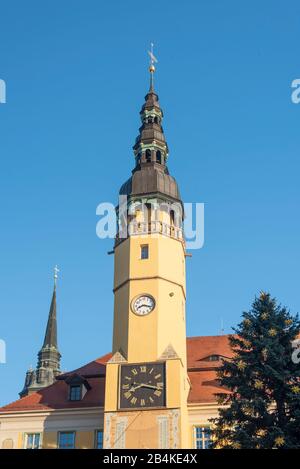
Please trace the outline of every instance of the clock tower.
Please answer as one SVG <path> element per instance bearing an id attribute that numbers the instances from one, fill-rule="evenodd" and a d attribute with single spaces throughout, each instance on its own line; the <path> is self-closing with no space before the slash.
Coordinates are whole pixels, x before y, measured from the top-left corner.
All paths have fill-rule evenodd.
<path id="1" fill-rule="evenodd" d="M 190 385 L 187 372 L 185 306 L 186 295 L 185 276 L 185 245 L 183 231 L 183 207 L 177 183 L 169 173 L 167 165 L 168 149 L 162 126 L 163 113 L 153 84 L 155 58 L 151 52 L 150 77 L 150 87 L 140 113 L 142 123 L 133 148 L 135 159 L 135 165 L 130 178 L 120 189 L 120 202 L 117 210 L 119 223 L 114 249 L 114 309 L 113 356 L 107 364 L 104 417 L 104 448 L 190 448 L 188 425 L 187 401 Z"/>

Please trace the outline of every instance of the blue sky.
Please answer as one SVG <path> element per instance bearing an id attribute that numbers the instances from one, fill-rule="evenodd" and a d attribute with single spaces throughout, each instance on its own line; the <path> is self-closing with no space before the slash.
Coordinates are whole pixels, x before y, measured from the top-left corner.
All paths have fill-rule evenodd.
<path id="1" fill-rule="evenodd" d="M 185 202 L 205 202 L 205 245 L 187 260 L 187 335 L 214 335 L 220 333 L 222 319 L 227 333 L 261 289 L 268 290 L 294 312 L 299 311 L 299 169 L 299 134 L 300 106 L 291 102 L 291 81 L 300 77 L 299 38 L 300 2 L 259 1 L 241 2 L 236 0 L 147 2 L 133 1 L 37 1 L 17 2 L 13 0 L 1 4 L 0 55 L 0 77 L 7 83 L 7 103 L 0 106 L 0 208 L 1 212 L 0 253 L 1 258 L 0 337 L 7 343 L 7 365 L 0 365 L 0 404 L 15 400 L 23 385 L 26 368 L 36 364 L 36 355 L 42 343 L 52 291 L 52 268 L 57 263 L 61 270 L 58 291 L 59 342 L 63 369 L 73 369 L 111 350 L 113 303 L 113 257 L 106 254 L 112 247 L 112 240 L 99 240 L 96 236 L 96 206 L 103 201 L 116 201 L 118 189 L 130 174 L 133 164 L 132 146 L 139 127 L 139 111 L 148 86 L 147 51 L 150 41 L 154 41 L 159 62 L 156 75 L 156 86 L 165 115 L 164 128 L 170 150 L 169 169 L 177 179 Z"/>

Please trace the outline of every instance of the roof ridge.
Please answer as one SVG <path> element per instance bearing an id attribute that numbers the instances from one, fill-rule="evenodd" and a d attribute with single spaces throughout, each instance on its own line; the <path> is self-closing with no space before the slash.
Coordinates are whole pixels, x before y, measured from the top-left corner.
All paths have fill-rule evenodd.
<path id="1" fill-rule="evenodd" d="M 205 335 L 197 336 L 193 336 L 187 337 L 187 340 L 199 339 L 206 338 L 215 338 L 213 337 L 218 338 L 216 337 L 220 338 L 222 337 L 227 338 L 232 335 L 235 335 L 233 334 L 224 334 L 220 335 L 209 335 L 203 336 Z"/>
<path id="2" fill-rule="evenodd" d="M 40 394 L 41 395 L 42 395 L 43 391 L 52 387 L 54 387 L 57 383 L 57 381 L 55 381 L 55 382 L 45 387 L 26 395 L 27 396 L 22 397 L 11 402 L 5 405 L 0 407 L 0 412 L 6 408 L 12 406 L 17 403 L 26 401 L 27 400 L 31 400 L 29 399 L 33 397 L 32 396 Z"/>

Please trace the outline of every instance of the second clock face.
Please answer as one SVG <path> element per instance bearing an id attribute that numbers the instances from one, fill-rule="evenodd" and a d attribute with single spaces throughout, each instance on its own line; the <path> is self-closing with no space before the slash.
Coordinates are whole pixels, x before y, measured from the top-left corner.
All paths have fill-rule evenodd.
<path id="1" fill-rule="evenodd" d="M 155 302 L 154 298 L 150 295 L 141 295 L 134 299 L 132 303 L 132 308 L 134 312 L 136 314 L 141 316 L 149 314 L 153 310 L 155 306 Z"/>
<path id="2" fill-rule="evenodd" d="M 144 363 L 146 364 L 124 365 L 121 367 L 120 380 L 120 408 L 136 408 L 159 407 L 165 406 L 165 363 Z"/>

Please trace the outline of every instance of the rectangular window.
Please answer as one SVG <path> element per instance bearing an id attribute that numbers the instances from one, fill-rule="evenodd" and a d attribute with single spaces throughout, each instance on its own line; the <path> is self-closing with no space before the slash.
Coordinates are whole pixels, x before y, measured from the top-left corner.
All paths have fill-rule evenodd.
<path id="1" fill-rule="evenodd" d="M 170 222 L 171 226 L 174 226 L 175 222 L 175 214 L 174 210 L 171 210 L 170 213 Z"/>
<path id="2" fill-rule="evenodd" d="M 198 449 L 209 449 L 211 440 L 211 431 L 209 427 L 195 427 L 194 432 L 195 443 L 195 447 Z"/>
<path id="3" fill-rule="evenodd" d="M 39 449 L 40 447 L 40 433 L 29 433 L 25 435 L 25 449 Z"/>
<path id="4" fill-rule="evenodd" d="M 97 430 L 96 433 L 96 438 L 95 447 L 98 449 L 102 449 L 103 447 L 103 430 Z"/>
<path id="5" fill-rule="evenodd" d="M 77 401 L 81 400 L 82 394 L 81 389 L 81 385 L 71 385 L 70 388 L 70 397 L 69 397 L 71 401 Z"/>
<path id="6" fill-rule="evenodd" d="M 148 259 L 149 257 L 149 246 L 147 245 L 141 245 L 141 259 Z"/>
<path id="7" fill-rule="evenodd" d="M 75 432 L 73 431 L 69 431 L 71 432 L 59 432 L 58 445 L 59 449 L 74 449 L 75 447 Z"/>

